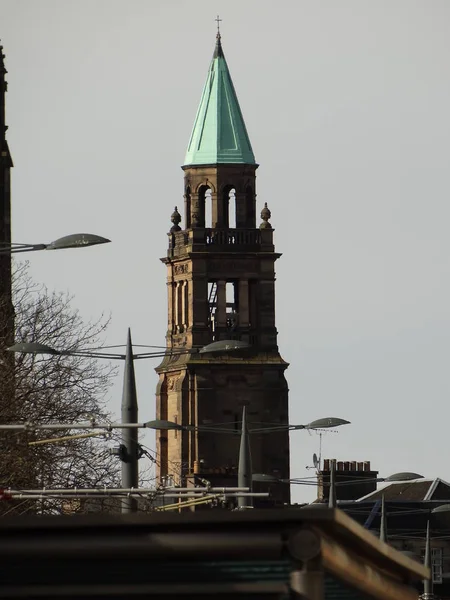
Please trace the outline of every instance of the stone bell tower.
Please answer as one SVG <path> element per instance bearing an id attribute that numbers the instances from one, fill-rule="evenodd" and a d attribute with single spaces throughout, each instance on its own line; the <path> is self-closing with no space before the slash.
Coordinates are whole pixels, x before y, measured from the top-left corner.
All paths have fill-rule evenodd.
<path id="1" fill-rule="evenodd" d="M 216 485 L 236 485 L 240 424 L 243 406 L 246 407 L 253 472 L 270 474 L 285 479 L 289 478 L 289 438 L 286 430 L 270 433 L 252 433 L 252 429 L 288 424 L 288 388 L 284 373 L 288 365 L 279 355 L 275 322 L 275 262 L 280 256 L 274 249 L 270 212 L 265 203 L 261 213 L 262 223 L 256 225 L 256 162 L 218 33 L 215 49 L 187 150 L 184 167 L 184 224 L 176 206 L 172 215 L 167 256 L 162 259 L 167 268 L 168 312 L 167 348 L 174 351 L 173 356 L 168 355 L 156 370 L 160 377 L 157 392 L 157 418 L 193 427 L 186 431 L 166 430 L 157 432 L 159 477 L 185 486 L 198 476 Z M 243 352 L 216 351 L 199 354 L 197 350 L 211 343 L 231 339 L 247 342 L 251 348 Z M 281 500 L 289 502 L 289 486 L 282 486 Z"/>

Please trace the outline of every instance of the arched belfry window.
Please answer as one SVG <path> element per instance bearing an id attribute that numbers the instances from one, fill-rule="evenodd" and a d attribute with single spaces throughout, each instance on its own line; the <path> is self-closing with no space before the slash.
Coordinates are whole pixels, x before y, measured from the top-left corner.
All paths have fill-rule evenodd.
<path id="1" fill-rule="evenodd" d="M 239 326 L 239 282 L 236 280 L 215 280 L 208 282 L 209 325 L 211 333 L 211 338 L 214 342 L 220 339 L 231 339 L 235 334 Z"/>
<path id="2" fill-rule="evenodd" d="M 235 189 L 232 185 L 228 185 L 223 188 L 221 197 L 222 203 L 221 211 L 223 219 L 222 220 L 222 228 L 236 228 L 236 196 Z"/>
<path id="3" fill-rule="evenodd" d="M 205 208 L 206 196 L 209 190 L 210 193 L 209 187 L 203 184 L 198 190 L 197 206 L 194 206 L 192 213 L 192 225 L 196 227 L 205 227 Z"/>
<path id="4" fill-rule="evenodd" d="M 205 227 L 209 227 L 210 228 L 214 226 L 212 220 L 212 192 L 210 188 L 206 188 L 205 195 Z"/>
<path id="5" fill-rule="evenodd" d="M 228 206 L 228 228 L 236 228 L 236 193 L 234 187 L 229 191 Z"/>

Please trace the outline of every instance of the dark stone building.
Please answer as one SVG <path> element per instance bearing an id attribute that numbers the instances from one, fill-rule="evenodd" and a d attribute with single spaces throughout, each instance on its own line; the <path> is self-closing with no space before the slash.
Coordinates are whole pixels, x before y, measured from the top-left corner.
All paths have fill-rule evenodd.
<path id="1" fill-rule="evenodd" d="M 5 111 L 7 86 L 6 77 L 7 73 L 4 62 L 3 48 L 0 44 L 0 350 L 2 354 L 0 364 L 0 375 L 1 379 L 0 392 L 0 414 L 3 422 L 16 420 L 16 413 L 14 401 L 14 355 L 3 350 L 14 343 L 14 312 L 12 302 L 12 269 L 10 247 L 11 249 L 11 169 L 13 165 L 11 156 L 6 138 L 7 129 Z"/>
<path id="2" fill-rule="evenodd" d="M 9 248 L 11 241 L 11 192 L 10 175 L 13 164 L 6 137 L 7 130 L 5 112 L 7 84 L 5 77 L 7 73 L 4 62 L 3 48 L 0 44 L 0 345 L 2 349 L 12 344 L 14 339 L 13 322 L 13 314 L 11 298 L 11 256 L 9 252 L 1 254 L 2 248 Z"/>

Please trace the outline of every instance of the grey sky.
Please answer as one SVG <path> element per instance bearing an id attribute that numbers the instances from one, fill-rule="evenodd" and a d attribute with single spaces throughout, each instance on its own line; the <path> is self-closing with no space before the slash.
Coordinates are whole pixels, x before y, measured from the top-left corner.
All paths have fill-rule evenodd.
<path id="1" fill-rule="evenodd" d="M 447 452 L 449 408 L 448 348 L 450 328 L 449 237 L 450 41 L 450 3 L 437 0 L 244 1 L 70 0 L 0 0 L 0 34 L 6 55 L 9 86 L 7 102 L 8 138 L 15 165 L 13 173 L 13 238 L 21 242 L 48 241 L 70 232 L 87 231 L 111 237 L 113 244 L 82 251 L 29 255 L 33 277 L 51 287 L 75 293 L 75 303 L 86 317 L 113 312 L 107 343 L 124 343 L 128 325 L 137 344 L 163 344 L 166 326 L 165 267 L 157 260 L 166 253 L 170 215 L 175 204 L 182 208 L 182 163 L 215 42 L 215 15 L 221 15 L 223 46 L 258 164 L 258 211 L 266 200 L 272 212 L 276 249 L 284 254 L 277 264 L 277 322 L 281 354 L 289 362 L 290 422 L 303 423 L 326 415 L 350 419 L 353 424 L 324 437 L 324 456 L 347 460 L 370 460 L 383 476 L 403 469 L 449 479 Z M 291 438 L 292 476 L 313 475 L 305 469 L 320 441 L 317 436 L 298 431 Z M 153 417 L 156 378 L 149 360 L 137 370 L 142 419 Z M 313 497 L 311 488 L 294 489 L 295 501 Z M 110 398 L 117 409 L 121 391 L 120 376 Z"/>

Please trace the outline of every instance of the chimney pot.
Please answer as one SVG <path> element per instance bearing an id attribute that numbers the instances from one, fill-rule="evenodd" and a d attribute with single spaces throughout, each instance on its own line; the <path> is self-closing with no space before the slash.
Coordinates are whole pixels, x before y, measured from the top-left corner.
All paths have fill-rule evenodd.
<path id="1" fill-rule="evenodd" d="M 357 469 L 358 471 L 362 471 L 364 470 L 363 467 L 363 462 L 358 462 L 357 465 Z"/>

